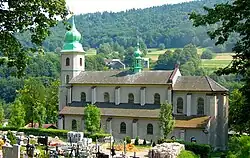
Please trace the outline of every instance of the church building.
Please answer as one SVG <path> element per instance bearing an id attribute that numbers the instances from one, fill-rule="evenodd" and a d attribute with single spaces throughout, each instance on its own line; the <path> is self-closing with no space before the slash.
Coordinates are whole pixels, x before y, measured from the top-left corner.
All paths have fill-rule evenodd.
<path id="1" fill-rule="evenodd" d="M 211 145 L 216 149 L 225 149 L 227 144 L 228 138 L 228 90 L 207 76 L 182 76 L 177 65 L 174 70 L 165 71 L 161 70 L 151 71 L 144 71 L 142 67 L 142 62 L 141 53 L 138 46 L 134 53 L 135 62 L 132 70 L 124 70 L 120 71 L 116 70 L 104 71 L 85 71 L 85 53 L 80 43 L 81 35 L 76 29 L 73 18 L 72 29 L 65 34 L 65 42 L 61 54 L 61 83 L 59 93 L 59 115 L 58 126 L 60 129 L 84 131 L 84 109 L 87 104 L 93 104 L 100 108 L 101 114 L 101 126 L 104 131 L 111 134 L 118 140 L 128 136 L 132 138 L 138 137 L 143 139 L 156 141 L 163 136 L 159 126 L 159 119 L 160 105 L 168 101 L 173 107 L 173 115 L 175 119 L 175 127 L 169 137 L 173 137 L 190 142 L 191 138 L 195 138 L 198 143 Z"/>

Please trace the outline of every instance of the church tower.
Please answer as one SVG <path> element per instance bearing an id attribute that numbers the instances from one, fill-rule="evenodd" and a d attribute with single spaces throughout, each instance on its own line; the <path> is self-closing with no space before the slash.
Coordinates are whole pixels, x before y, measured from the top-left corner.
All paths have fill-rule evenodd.
<path id="1" fill-rule="evenodd" d="M 139 49 L 139 43 L 138 41 L 136 51 L 134 53 L 135 61 L 134 59 L 133 69 L 134 73 L 141 72 L 142 70 L 142 62 L 141 53 Z"/>
<path id="2" fill-rule="evenodd" d="M 71 86 L 69 85 L 69 81 L 73 78 L 77 76 L 80 72 L 85 70 L 85 56 L 84 51 L 80 42 L 81 38 L 81 35 L 77 30 L 75 26 L 74 17 L 73 15 L 71 26 L 71 30 L 67 31 L 65 35 L 64 43 L 63 48 L 61 52 L 61 59 L 60 57 L 61 65 L 61 74 L 60 79 L 61 83 L 59 91 L 59 111 L 61 111 L 63 107 L 67 105 L 69 103 L 71 103 Z M 59 120 L 58 123 L 60 122 Z"/>

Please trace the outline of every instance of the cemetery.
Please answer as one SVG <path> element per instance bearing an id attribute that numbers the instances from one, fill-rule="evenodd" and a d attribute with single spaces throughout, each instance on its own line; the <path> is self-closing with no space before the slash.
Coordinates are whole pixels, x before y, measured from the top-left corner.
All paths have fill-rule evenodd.
<path id="1" fill-rule="evenodd" d="M 66 158 L 93 158 L 98 157 L 102 158 L 110 157 L 119 158 L 128 157 L 135 158 L 139 157 L 162 158 L 177 158 L 178 154 L 183 150 L 185 150 L 185 146 L 186 145 L 174 142 L 158 144 L 153 147 L 150 146 L 152 142 L 145 142 L 145 140 L 132 140 L 128 144 L 126 140 L 115 141 L 112 136 L 107 137 L 94 140 L 90 138 L 85 137 L 83 132 L 77 132 L 69 131 L 67 134 L 67 139 L 60 138 L 56 136 L 52 137 L 47 135 L 39 136 L 31 135 L 27 135 L 23 132 L 11 131 L 0 131 L 1 138 L 0 145 L 2 149 L 1 158 L 25 158 L 32 157 L 41 158 L 55 158 L 59 157 Z M 141 149 L 136 147 L 141 145 L 145 145 L 145 143 L 149 144 L 147 148 Z M 136 146 L 133 144 L 139 144 Z"/>

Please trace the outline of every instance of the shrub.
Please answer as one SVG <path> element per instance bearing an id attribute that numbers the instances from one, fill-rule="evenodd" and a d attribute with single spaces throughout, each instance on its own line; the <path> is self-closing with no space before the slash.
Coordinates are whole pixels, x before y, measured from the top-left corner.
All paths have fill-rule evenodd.
<path id="1" fill-rule="evenodd" d="M 131 138 L 128 136 L 126 136 L 125 139 L 126 143 L 129 144 L 131 143 Z"/>
<path id="2" fill-rule="evenodd" d="M 144 145 L 148 144 L 146 142 L 146 138 L 145 140 L 144 138 L 143 145 Z"/>
<path id="3" fill-rule="evenodd" d="M 28 135 L 31 135 L 42 136 L 46 135 L 54 137 L 56 136 L 64 138 L 67 138 L 67 133 L 70 131 L 66 130 L 51 129 L 47 129 L 31 128 L 21 128 L 17 131 L 19 132 L 23 132 Z"/>
<path id="4" fill-rule="evenodd" d="M 135 140 L 134 145 L 139 145 L 139 137 L 137 136 Z"/>
<path id="5" fill-rule="evenodd" d="M 182 150 L 180 154 L 179 154 L 177 158 L 198 158 L 198 156 L 193 153 L 193 152 L 185 150 Z"/>
<path id="6" fill-rule="evenodd" d="M 207 49 L 202 53 L 201 58 L 202 59 L 212 59 L 213 57 L 213 52 L 211 50 Z"/>
<path id="7" fill-rule="evenodd" d="M 244 135 L 237 137 L 238 136 L 234 136 L 229 139 L 229 149 L 227 157 L 232 158 L 242 158 L 249 157 L 250 145 L 250 136 L 243 136 Z"/>
<path id="8" fill-rule="evenodd" d="M 13 133 L 9 130 L 7 134 L 7 138 L 11 141 L 10 142 L 11 145 L 16 144 L 16 138 Z"/>
<path id="9" fill-rule="evenodd" d="M 94 141 L 97 139 L 108 137 L 110 136 L 110 134 L 104 133 L 96 133 L 92 134 L 88 133 L 84 133 L 84 136 L 90 138 L 92 138 L 93 142 Z"/>

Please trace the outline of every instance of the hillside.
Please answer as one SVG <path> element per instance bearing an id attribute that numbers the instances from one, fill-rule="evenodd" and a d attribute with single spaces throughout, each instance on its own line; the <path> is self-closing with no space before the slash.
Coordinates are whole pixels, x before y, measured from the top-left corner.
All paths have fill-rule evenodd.
<path id="1" fill-rule="evenodd" d="M 196 1 L 172 5 L 166 5 L 144 9 L 140 9 L 136 10 L 134 9 L 117 13 L 110 13 L 106 12 L 102 13 L 94 13 L 75 16 L 76 26 L 83 36 L 81 43 L 86 47 L 97 48 L 100 44 L 116 42 L 120 45 L 125 47 L 134 46 L 136 41 L 136 34 L 138 34 L 141 39 L 141 43 L 145 43 L 149 49 L 159 47 L 160 44 L 164 44 L 166 48 L 180 48 L 187 44 L 192 43 L 201 47 L 214 47 L 214 42 L 210 40 L 206 34 L 207 30 L 204 28 L 194 28 L 191 21 L 188 18 L 188 13 L 195 11 L 203 13 L 203 6 L 207 6 L 212 7 L 214 4 L 226 2 L 228 0 L 205 0 L 203 1 Z M 63 43 L 63 39 L 65 32 L 65 28 L 61 22 L 56 28 L 52 28 L 51 36 L 43 43 L 47 51 L 54 51 L 57 47 L 61 47 Z M 234 41 L 231 37 L 227 45 L 212 49 L 219 52 L 230 51 Z M 20 35 L 19 38 L 25 45 L 30 45 L 28 34 Z"/>

